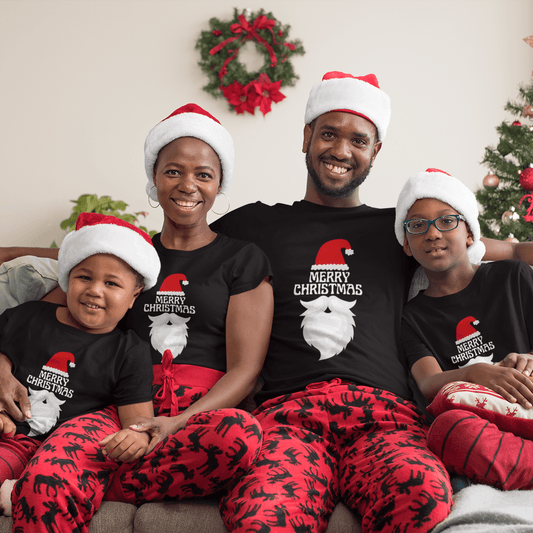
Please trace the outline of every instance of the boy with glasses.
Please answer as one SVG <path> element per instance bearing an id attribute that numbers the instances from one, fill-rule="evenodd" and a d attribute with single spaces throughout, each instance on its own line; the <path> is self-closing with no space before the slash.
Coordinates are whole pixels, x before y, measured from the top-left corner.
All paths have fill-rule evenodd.
<path id="1" fill-rule="evenodd" d="M 468 382 L 487 387 L 507 400 L 511 409 L 516 404 L 530 410 L 533 403 L 533 383 L 530 378 L 533 362 L 527 354 L 533 349 L 533 271 L 528 265 L 519 261 L 509 260 L 479 265 L 485 250 L 480 238 L 477 203 L 474 195 L 460 180 L 434 168 L 410 177 L 401 191 L 396 209 L 395 232 L 407 255 L 415 257 L 424 270 L 429 282 L 428 288 L 406 304 L 402 319 L 402 342 L 409 367 L 420 390 L 430 402 L 442 388 L 452 382 Z M 448 470 L 506 490 L 533 488 L 533 442 L 521 438 L 499 428 L 476 414 L 462 409 L 453 409 L 440 414 L 431 427 L 428 439 L 430 449 L 442 459 Z"/>

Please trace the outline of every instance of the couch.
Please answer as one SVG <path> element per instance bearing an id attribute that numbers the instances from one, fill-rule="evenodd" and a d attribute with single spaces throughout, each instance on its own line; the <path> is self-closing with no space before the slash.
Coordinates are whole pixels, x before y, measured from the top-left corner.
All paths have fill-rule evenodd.
<path id="1" fill-rule="evenodd" d="M 89 533 L 191 533 L 228 533 L 218 511 L 218 499 L 213 497 L 198 499 L 193 499 L 176 502 L 147 503 L 137 507 L 131 504 L 115 502 L 104 502 L 93 518 L 89 529 Z M 0 313 L 7 308 L 12 307 L 29 299 L 39 299 L 57 286 L 57 265 L 55 260 L 26 256 L 0 265 Z M 341 502 L 335 509 L 330 520 L 327 533 L 362 533 L 360 518 Z M 0 516 L 0 533 L 10 533 L 12 529 L 12 520 L 8 517 Z"/>

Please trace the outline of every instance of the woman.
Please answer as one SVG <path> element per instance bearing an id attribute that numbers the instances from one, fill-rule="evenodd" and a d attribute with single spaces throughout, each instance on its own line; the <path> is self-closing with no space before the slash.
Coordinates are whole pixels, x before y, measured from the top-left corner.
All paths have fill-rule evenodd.
<path id="1" fill-rule="evenodd" d="M 131 429 L 146 432 L 150 452 L 134 463 L 120 463 L 122 448 L 109 449 L 111 434 L 119 429 L 115 407 L 80 417 L 60 427 L 43 448 L 54 449 L 55 467 L 36 458 L 16 484 L 12 493 L 14 530 L 18 525 L 26 532 L 47 531 L 46 523 L 52 521 L 57 530 L 86 530 L 107 489 L 106 499 L 138 504 L 168 498 L 179 499 L 215 493 L 242 474 L 255 459 L 261 444 L 261 428 L 251 415 L 235 408 L 253 389 L 265 356 L 271 327 L 273 303 L 269 264 L 264 255 L 255 245 L 228 238 L 210 231 L 206 217 L 218 193 L 227 189 L 233 173 L 234 156 L 231 136 L 216 119 L 193 103 L 177 110 L 151 130 L 145 142 L 145 163 L 148 179 L 147 191 L 153 200 L 157 199 L 164 212 L 163 229 L 152 239 L 163 265 L 155 288 L 145 292 L 125 319 L 126 324 L 151 344 L 154 364 L 154 409 L 157 416 Z M 70 438 L 71 446 L 55 446 L 55 434 L 60 438 Z M 37 520 L 28 521 L 29 501 Z"/>

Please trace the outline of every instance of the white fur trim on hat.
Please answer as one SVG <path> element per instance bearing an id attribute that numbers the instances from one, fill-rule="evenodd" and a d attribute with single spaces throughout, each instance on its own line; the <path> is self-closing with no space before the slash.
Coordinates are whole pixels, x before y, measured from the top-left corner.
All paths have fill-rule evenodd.
<path id="1" fill-rule="evenodd" d="M 153 169 L 159 153 L 162 148 L 171 142 L 182 137 L 193 137 L 201 140 L 208 144 L 216 153 L 220 159 L 222 171 L 222 184 L 220 193 L 228 191 L 234 173 L 235 155 L 234 142 L 229 132 L 211 115 L 195 104 L 187 104 L 158 124 L 150 131 L 145 141 L 144 149 L 145 157 L 145 169 L 148 180 L 146 191 L 150 198 L 157 201 L 157 193 L 153 181 Z"/>
<path id="2" fill-rule="evenodd" d="M 391 115 L 391 104 L 390 97 L 380 88 L 376 77 L 372 74 L 361 77 L 354 77 L 348 74 L 337 72 L 326 73 L 321 82 L 312 87 L 308 100 L 305 115 L 305 123 L 308 124 L 321 115 L 333 111 L 346 111 L 362 116 L 374 124 L 378 133 L 378 139 L 382 141 L 385 138 Z"/>
<path id="3" fill-rule="evenodd" d="M 67 292 L 70 271 L 83 260 L 93 255 L 100 254 L 111 254 L 123 260 L 135 270 L 144 277 L 145 286 L 143 290 L 148 290 L 156 284 L 161 265 L 159 257 L 148 235 L 138 228 L 128 223 L 114 217 L 89 213 L 81 213 L 78 218 L 76 230 L 68 233 L 64 239 L 59 251 L 58 264 L 58 278 L 59 284 L 63 291 Z"/>
<path id="4" fill-rule="evenodd" d="M 396 207 L 395 232 L 398 241 L 402 246 L 404 242 L 405 230 L 403 224 L 406 219 L 408 211 L 417 200 L 427 198 L 437 199 L 448 204 L 460 214 L 464 216 L 473 236 L 474 243 L 468 247 L 468 255 L 471 263 L 476 264 L 480 263 L 485 253 L 485 245 L 480 241 L 481 235 L 478 217 L 478 206 L 474 193 L 459 180 L 442 171 L 435 169 L 427 169 L 427 170 L 410 177 L 401 190 Z"/>

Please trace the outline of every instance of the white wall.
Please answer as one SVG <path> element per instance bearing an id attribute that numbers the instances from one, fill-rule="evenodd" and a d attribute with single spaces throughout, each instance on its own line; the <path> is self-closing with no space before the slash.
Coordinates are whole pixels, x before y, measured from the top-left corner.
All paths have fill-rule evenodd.
<path id="1" fill-rule="evenodd" d="M 342 70 L 361 75 L 373 72 L 392 99 L 393 115 L 387 138 L 371 174 L 362 189 L 361 200 L 375 206 L 393 206 L 401 186 L 410 175 L 431 166 L 449 171 L 475 190 L 488 170 L 479 164 L 486 145 L 498 143 L 495 127 L 509 115 L 502 109 L 508 98 L 516 98 L 518 84 L 529 82 L 533 67 L 533 49 L 521 39 L 533 33 L 533 0 L 36 0 L 0 0 L 0 160 L 2 164 L 2 195 L 0 201 L 0 245 L 47 245 L 63 236 L 58 223 L 70 214 L 70 201 L 85 193 L 106 194 L 129 203 L 131 210 L 151 212 L 145 222 L 150 230 L 161 227 L 161 212 L 149 209 L 144 192 L 143 141 L 149 129 L 180 105 L 192 101 L 204 106 L 230 130 L 236 141 L 237 169 L 230 194 L 232 208 L 260 199 L 267 203 L 290 202 L 303 197 L 306 172 L 301 147 L 304 109 L 309 90 L 327 70 Z M 208 28 L 208 18 L 231 19 L 234 6 L 256 10 L 262 7 L 292 29 L 289 37 L 302 39 L 307 55 L 294 57 L 293 64 L 300 78 L 295 87 L 282 90 L 287 97 L 266 116 L 238 116 L 229 110 L 224 100 L 215 100 L 201 89 L 207 80 L 197 65 L 198 52 L 193 48 L 201 30 Z"/>

